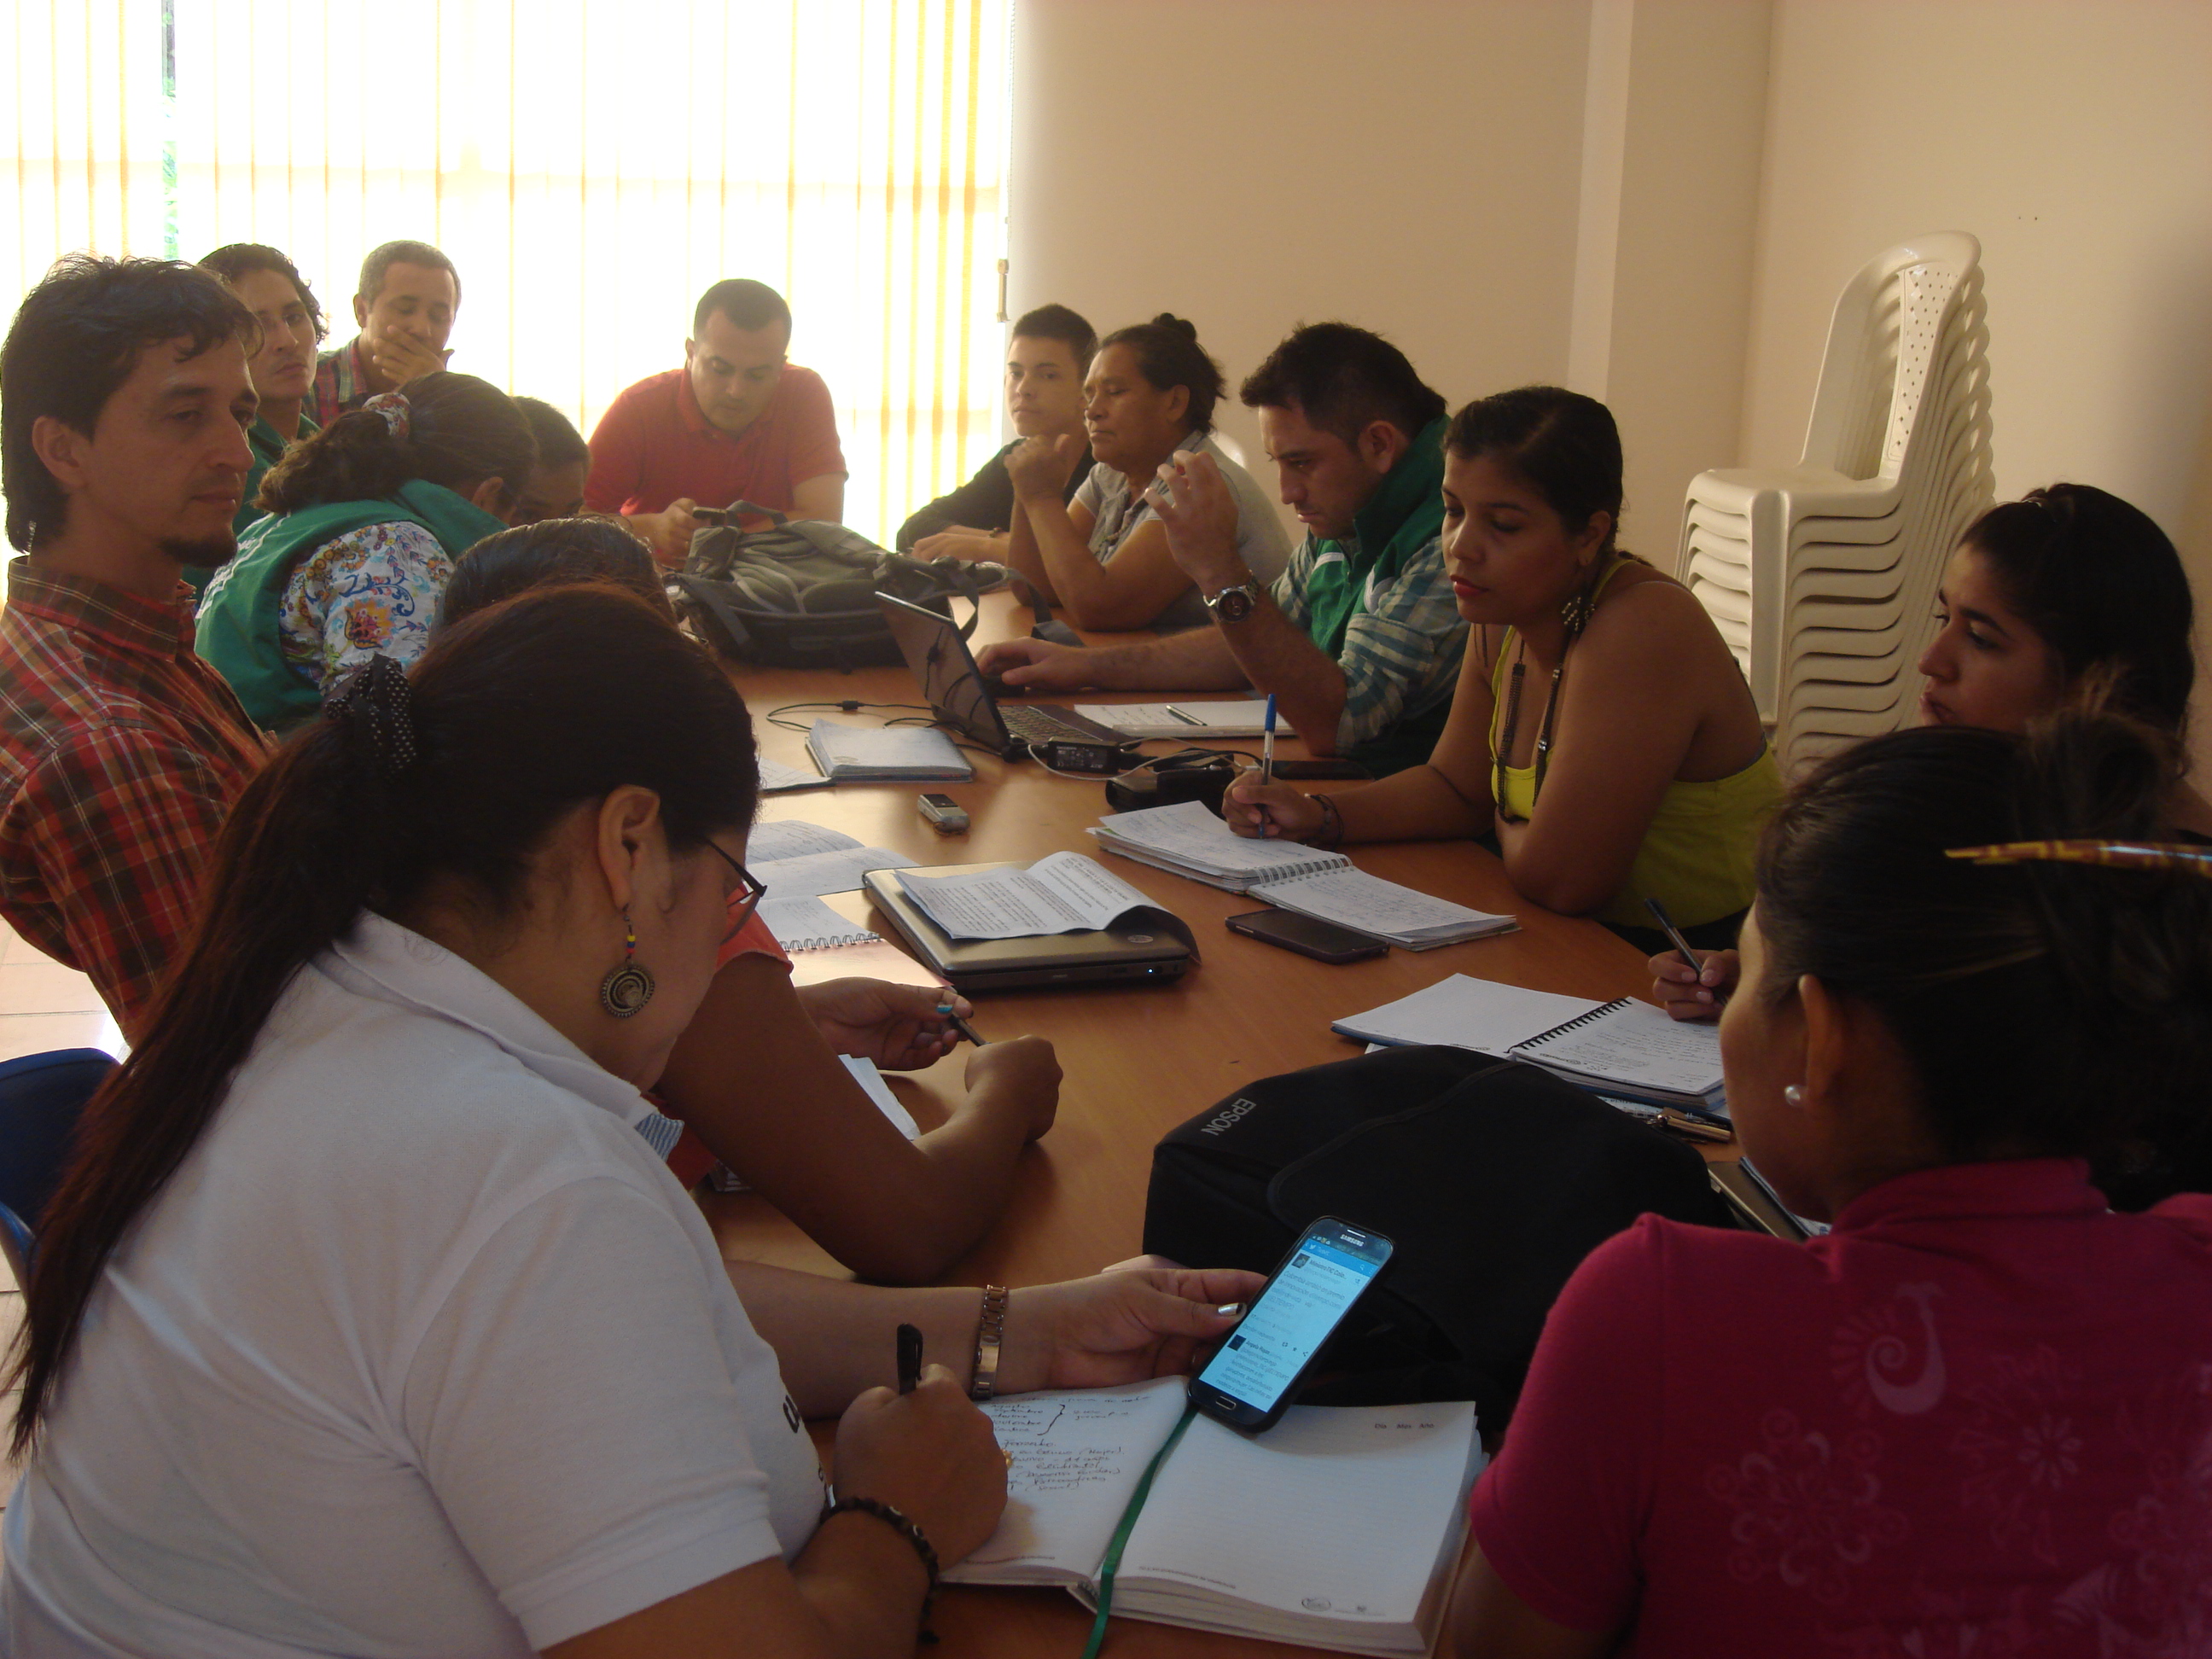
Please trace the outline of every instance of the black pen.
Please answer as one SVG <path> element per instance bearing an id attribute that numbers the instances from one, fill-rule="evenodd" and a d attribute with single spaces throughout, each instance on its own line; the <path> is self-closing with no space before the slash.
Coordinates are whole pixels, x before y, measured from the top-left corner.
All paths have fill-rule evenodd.
<path id="1" fill-rule="evenodd" d="M 977 1047 L 986 1046 L 985 1042 L 968 1022 L 955 1012 L 950 1005 L 940 1005 L 937 1011 L 960 1036 L 971 1044 Z"/>
<path id="2" fill-rule="evenodd" d="M 1645 904 L 1666 935 L 1689 965 L 1702 976 L 1703 963 L 1692 951 L 1656 896 L 1648 896 Z"/>
<path id="3" fill-rule="evenodd" d="M 923 1336 L 919 1328 L 908 1323 L 900 1323 L 896 1328 L 896 1354 L 897 1390 L 902 1395 L 912 1393 L 919 1382 L 923 1362 Z"/>

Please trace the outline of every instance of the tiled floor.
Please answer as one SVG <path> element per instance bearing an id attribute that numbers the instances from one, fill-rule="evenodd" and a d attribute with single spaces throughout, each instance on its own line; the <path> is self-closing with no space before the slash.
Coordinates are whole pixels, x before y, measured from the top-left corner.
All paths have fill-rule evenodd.
<path id="1" fill-rule="evenodd" d="M 51 960 L 0 923 L 0 1061 L 55 1048 L 90 1047 L 119 1055 L 123 1051 L 118 1030 L 86 976 Z M 4 1267 L 0 1267 L 0 1354 L 11 1345 L 21 1318 L 22 1296 Z M 0 1510 L 15 1482 L 13 1466 L 0 1459 Z M 0 1395 L 0 1425 L 11 1420 L 17 1395 L 12 1390 Z"/>
<path id="2" fill-rule="evenodd" d="M 0 923 L 0 1061 L 56 1048 L 91 1047 L 121 1054 L 120 1034 L 88 978 L 52 961 Z"/>

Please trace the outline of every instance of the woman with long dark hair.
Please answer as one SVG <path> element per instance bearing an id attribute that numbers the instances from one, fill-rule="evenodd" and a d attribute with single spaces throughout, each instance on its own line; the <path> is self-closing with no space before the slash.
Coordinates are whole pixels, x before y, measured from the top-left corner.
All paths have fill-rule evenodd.
<path id="1" fill-rule="evenodd" d="M 2195 674 L 2192 593 L 2177 549 L 2154 521 L 2129 502 L 2093 486 L 2059 483 L 1991 507 L 1967 529 L 1947 565 L 1938 594 L 1937 632 L 1917 665 L 1926 680 L 1918 711 L 1923 722 L 2017 732 L 2069 701 L 2095 695 L 2170 737 L 2176 763 L 2168 809 L 2177 836 L 2212 846 L 2212 807 L 2188 781 L 2184 746 Z M 1713 1018 L 1739 971 L 1733 951 L 1708 951 L 1695 971 L 1673 951 L 1652 957 L 1655 996 L 1677 1018 Z"/>
<path id="2" fill-rule="evenodd" d="M 77 1148 L 45 1217 L 28 1291 L 13 1449 L 29 1460 L 6 1517 L 3 1645 L 12 1654 L 907 1654 L 937 1571 L 988 1536 L 1004 1499 L 1004 1463 L 966 1389 L 1095 1385 L 1179 1368 L 1255 1274 L 1137 1271 L 1022 1291 L 883 1290 L 730 1263 L 651 1144 L 669 1127 L 641 1099 L 699 1006 L 732 915 L 759 890 L 743 866 L 758 775 L 745 708 L 709 656 L 632 595 L 599 587 L 529 592 L 455 625 L 408 674 L 377 660 L 253 780 L 223 830 L 199 927 L 137 1046 L 87 1109 Z M 934 1364 L 910 1395 L 889 1391 L 898 1323 L 918 1326 Z M 831 1510 L 801 1416 L 842 1412 Z"/>
<path id="3" fill-rule="evenodd" d="M 1686 589 L 1615 544 L 1622 499 L 1622 455 L 1617 425 L 1601 402 L 1556 387 L 1530 386 L 1484 398 L 1459 410 L 1445 435 L 1443 545 L 1460 613 L 1474 625 L 1449 720 L 1429 762 L 1370 785 L 1313 796 L 1247 775 L 1228 793 L 1224 813 L 1240 833 L 1337 843 L 1494 834 L 1516 891 L 1551 909 L 1592 915 L 1649 949 L 1663 943 L 1644 902 L 1656 897 L 1696 944 L 1729 944 L 1751 896 L 1753 850 L 1759 817 L 1781 794 L 1780 778 L 1747 685 L 1710 618 Z"/>
<path id="4" fill-rule="evenodd" d="M 264 514 L 209 586 L 198 614 L 197 649 L 222 673 L 259 725 L 280 732 L 313 716 L 328 689 L 376 653 L 409 663 L 424 648 L 453 562 L 477 540 L 504 527 L 535 467 L 536 444 L 527 421 L 507 394 L 476 378 L 440 370 L 374 398 L 291 448 L 264 479 L 257 503 Z"/>
<path id="5" fill-rule="evenodd" d="M 1763 836 L 1741 988 L 1719 1028 L 1729 1102 L 1742 1147 L 1792 1212 L 1832 1226 L 1806 1243 L 1646 1218 L 1590 1255 L 1553 1307 L 1504 1448 L 1474 1492 L 1474 1561 L 1442 1650 L 1451 1659 L 1642 1656 L 2203 1654 L 2212 1629 L 2212 1197 L 2180 1195 L 2143 1214 L 2115 1213 L 2086 1177 L 2088 1163 L 2203 1128 L 2212 1060 L 2212 854 L 2170 836 L 2171 744 L 2112 715 L 2066 713 L 2028 736 L 1945 726 L 1889 733 L 1832 757 L 1794 791 Z"/>

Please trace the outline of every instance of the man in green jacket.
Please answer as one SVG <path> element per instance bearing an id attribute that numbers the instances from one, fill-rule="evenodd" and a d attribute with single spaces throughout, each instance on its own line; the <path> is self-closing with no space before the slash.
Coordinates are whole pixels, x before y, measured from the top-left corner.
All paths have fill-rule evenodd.
<path id="1" fill-rule="evenodd" d="M 1236 555 L 1233 516 L 1214 512 L 1228 492 L 1208 457 L 1188 457 L 1170 529 L 1170 548 L 1212 611 L 1212 626 L 1133 645 L 1079 648 L 1023 639 L 989 647 L 981 665 L 1022 690 L 1253 689 L 1276 696 L 1281 714 L 1317 756 L 1342 755 L 1380 775 L 1425 762 L 1443 727 L 1467 641 L 1441 551 L 1443 398 L 1423 383 L 1402 353 L 1378 335 L 1339 322 L 1302 326 L 1283 342 L 1240 388 L 1243 403 L 1256 410 L 1268 454 L 1278 468 L 1281 496 L 1308 529 L 1283 576 L 1262 591 Z"/>

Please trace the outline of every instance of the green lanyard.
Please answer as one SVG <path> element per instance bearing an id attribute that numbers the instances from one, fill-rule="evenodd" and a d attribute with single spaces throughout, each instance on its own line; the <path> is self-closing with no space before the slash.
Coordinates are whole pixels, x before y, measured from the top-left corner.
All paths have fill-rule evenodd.
<path id="1" fill-rule="evenodd" d="M 1180 1421 L 1147 1467 L 1113 1534 L 1099 1573 L 1096 1616 L 1082 1659 L 1097 1659 L 1104 1639 L 1111 1607 L 1115 1577 L 1124 1549 L 1160 1468 L 1197 1415 L 1195 1407 L 1187 1407 Z"/>

